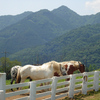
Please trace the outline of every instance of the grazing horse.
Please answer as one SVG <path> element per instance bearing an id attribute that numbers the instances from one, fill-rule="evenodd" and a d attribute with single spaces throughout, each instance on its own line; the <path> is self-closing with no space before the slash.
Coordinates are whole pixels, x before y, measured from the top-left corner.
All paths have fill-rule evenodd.
<path id="1" fill-rule="evenodd" d="M 67 73 L 67 75 L 73 74 L 74 72 L 74 71 L 78 70 L 82 73 L 85 72 L 85 68 L 84 64 L 83 64 L 79 61 L 68 61 L 64 62 L 59 62 L 64 65 Z M 58 76 L 59 78 L 60 74 L 59 76 L 56 72 L 54 75 L 54 76 Z M 71 79 L 67 78 L 66 81 L 69 81 Z M 67 86 L 66 84 L 65 86 Z"/>
<path id="2" fill-rule="evenodd" d="M 74 73 L 74 71 L 78 70 L 82 73 L 85 72 L 85 68 L 84 64 L 80 63 L 82 62 L 76 61 L 69 61 L 67 62 L 62 62 L 65 66 L 65 68 L 67 72 L 68 76 L 69 75 Z M 67 78 L 66 81 L 69 81 L 71 79 Z M 69 85 L 64 85 L 67 86 Z"/>
<path id="3" fill-rule="evenodd" d="M 18 65 L 17 65 L 13 67 L 12 66 L 10 73 L 11 71 L 11 82 L 9 83 L 13 84 L 13 80 L 14 82 L 14 79 L 16 84 L 16 80 L 18 69 L 22 67 Z M 11 89 L 12 91 L 14 90 L 12 89 Z"/>
<path id="4" fill-rule="evenodd" d="M 84 64 L 83 64 L 79 61 L 68 61 L 64 62 L 59 62 L 64 65 L 67 73 L 67 75 L 73 74 L 74 71 L 78 70 L 82 73 L 85 72 L 85 68 Z M 54 76 L 61 76 L 56 73 L 54 73 Z"/>
<path id="5" fill-rule="evenodd" d="M 17 73 L 19 68 L 21 68 L 21 66 L 17 65 L 11 68 L 11 84 L 13 84 L 13 81 L 16 80 Z"/>
<path id="6" fill-rule="evenodd" d="M 59 64 L 59 63 L 55 61 L 50 61 L 52 62 L 44 63 L 43 65 L 36 67 L 38 66 L 30 65 L 26 65 L 21 68 L 18 69 L 17 80 L 16 78 L 16 83 L 24 82 L 27 77 L 29 77 L 33 80 L 38 80 L 42 79 L 51 78 L 53 77 L 55 72 L 56 72 L 60 75 L 66 75 L 66 71 L 64 65 L 63 64 Z"/>
<path id="7" fill-rule="evenodd" d="M 85 68 L 84 64 L 83 64 L 79 61 L 69 61 L 65 62 L 61 62 L 65 65 L 65 70 L 66 68 L 67 72 L 68 75 L 73 74 L 74 71 L 78 70 L 82 73 L 85 72 Z"/>

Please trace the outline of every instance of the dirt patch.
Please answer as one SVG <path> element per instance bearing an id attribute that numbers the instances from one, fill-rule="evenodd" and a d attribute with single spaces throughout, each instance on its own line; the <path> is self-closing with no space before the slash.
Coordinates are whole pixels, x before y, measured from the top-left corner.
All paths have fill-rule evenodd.
<path id="1" fill-rule="evenodd" d="M 12 100 L 24 97 L 29 96 L 29 94 L 23 94 L 19 95 L 10 97 L 7 97 L 6 100 Z M 40 97 L 35 100 L 40 100 L 45 99 L 51 97 L 51 95 L 45 95 L 47 96 Z M 61 100 L 65 98 L 64 96 L 63 98 L 57 99 L 55 100 Z M 39 94 L 41 92 L 36 93 Z M 59 95 L 61 94 L 60 92 Z"/>
<path id="2" fill-rule="evenodd" d="M 13 100 L 19 98 L 25 97 L 25 95 L 16 95 L 18 96 L 7 97 L 6 100 Z M 49 95 L 35 99 L 37 100 L 41 100 L 47 98 L 49 98 L 51 96 Z M 61 100 L 65 98 L 64 96 L 63 98 L 57 99 L 55 100 Z"/>

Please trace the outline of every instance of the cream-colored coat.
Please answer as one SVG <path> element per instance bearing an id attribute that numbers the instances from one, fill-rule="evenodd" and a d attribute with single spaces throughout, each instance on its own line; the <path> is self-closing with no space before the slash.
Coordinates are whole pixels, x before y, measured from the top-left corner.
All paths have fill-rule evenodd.
<path id="1" fill-rule="evenodd" d="M 64 65 L 71 63 L 72 63 L 74 67 L 79 68 L 79 65 L 82 64 L 80 61 L 65 61 L 60 63 Z"/>
<path id="2" fill-rule="evenodd" d="M 21 68 L 18 69 L 17 79 L 16 81 L 17 83 L 21 82 L 19 81 L 24 82 L 27 77 L 29 77 L 33 80 L 37 80 L 49 78 L 53 77 L 55 72 L 56 72 L 60 75 L 66 75 L 66 71 L 64 66 L 62 65 L 64 64 L 59 64 L 59 63 L 55 61 L 50 61 L 52 62 L 44 63 L 43 65 L 39 66 L 30 65 L 26 65 Z"/>

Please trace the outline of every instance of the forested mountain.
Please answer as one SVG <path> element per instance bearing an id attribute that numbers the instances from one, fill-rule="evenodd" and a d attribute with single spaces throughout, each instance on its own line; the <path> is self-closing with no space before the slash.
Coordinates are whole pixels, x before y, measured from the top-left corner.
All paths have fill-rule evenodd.
<path id="1" fill-rule="evenodd" d="M 17 15 L 11 16 L 13 15 L 0 16 L 0 30 L 4 28 L 17 22 L 21 20 L 31 14 L 33 12 L 24 12 L 24 13 Z"/>
<path id="2" fill-rule="evenodd" d="M 93 24 L 100 23 L 100 13 L 94 14 L 96 15 L 91 15 L 81 16 L 76 13 L 70 9 L 65 6 L 62 6 L 58 8 L 53 10 L 52 13 L 53 13 L 62 19 L 66 21 L 66 22 L 71 24 L 73 28 L 79 27 L 85 25 L 89 24 Z"/>
<path id="3" fill-rule="evenodd" d="M 6 49 L 12 53 L 16 52 L 22 49 L 31 47 L 43 44 L 60 35 L 66 32 L 68 28 L 69 31 L 70 28 L 66 22 L 53 14 L 50 11 L 46 10 L 41 10 L 41 11 L 34 13 L 25 18 L 19 22 L 10 26 L 9 26 L 4 29 L 0 31 L 0 37 L 1 45 L 0 43 L 1 47 L 0 50 Z"/>
<path id="4" fill-rule="evenodd" d="M 89 50 L 93 50 L 91 54 L 94 56 L 93 61 L 92 63 L 96 62 L 97 65 L 98 63 L 98 57 L 94 54 L 99 50 L 99 44 L 100 42 L 98 36 L 99 38 L 100 34 L 99 29 L 100 25 L 96 23 L 100 23 L 100 13 L 98 13 L 94 15 L 81 16 L 76 13 L 68 8 L 64 6 L 62 6 L 58 8 L 51 11 L 45 9 L 37 12 L 30 12 L 25 15 L 23 13 L 21 18 L 20 16 L 19 19 L 17 15 L 15 19 L 11 18 L 10 23 L 10 25 L 8 20 L 4 22 L 0 23 L 0 33 L 0 52 L 5 51 L 9 52 L 8 56 L 13 59 L 21 60 L 23 64 L 28 63 L 36 63 L 36 61 L 40 63 L 42 63 L 51 60 L 59 60 L 57 61 L 66 60 L 72 60 L 70 59 L 78 60 L 89 59 L 88 55 L 89 47 L 92 48 Z M 96 48 L 95 50 L 93 46 L 97 47 Z M 7 21 L 7 25 L 5 28 L 6 23 Z M 97 60 L 96 61 L 96 56 L 97 58 Z M 5 15 L 4 18 L 6 17 Z M 2 56 L 1 54 L 0 57 Z"/>
<path id="5" fill-rule="evenodd" d="M 99 65 L 100 61 L 100 29 L 100 24 L 95 24 L 97 25 L 89 25 L 85 26 L 72 30 L 71 31 L 66 33 L 61 36 L 56 38 L 50 42 L 49 42 L 42 46 L 40 46 L 36 48 L 31 48 L 23 50 L 14 54 L 15 55 L 10 56 L 12 59 L 15 58 L 22 62 L 24 63 L 22 64 L 32 63 L 30 64 L 37 63 L 43 63 L 52 60 L 60 61 L 73 60 L 78 60 L 83 62 L 88 65 L 92 64 Z"/>

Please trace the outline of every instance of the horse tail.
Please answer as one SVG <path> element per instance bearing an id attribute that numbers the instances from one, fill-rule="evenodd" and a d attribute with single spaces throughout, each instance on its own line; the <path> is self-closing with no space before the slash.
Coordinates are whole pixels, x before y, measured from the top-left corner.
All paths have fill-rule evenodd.
<path id="1" fill-rule="evenodd" d="M 20 83 L 21 80 L 20 69 L 18 69 L 16 80 L 16 83 Z"/>

